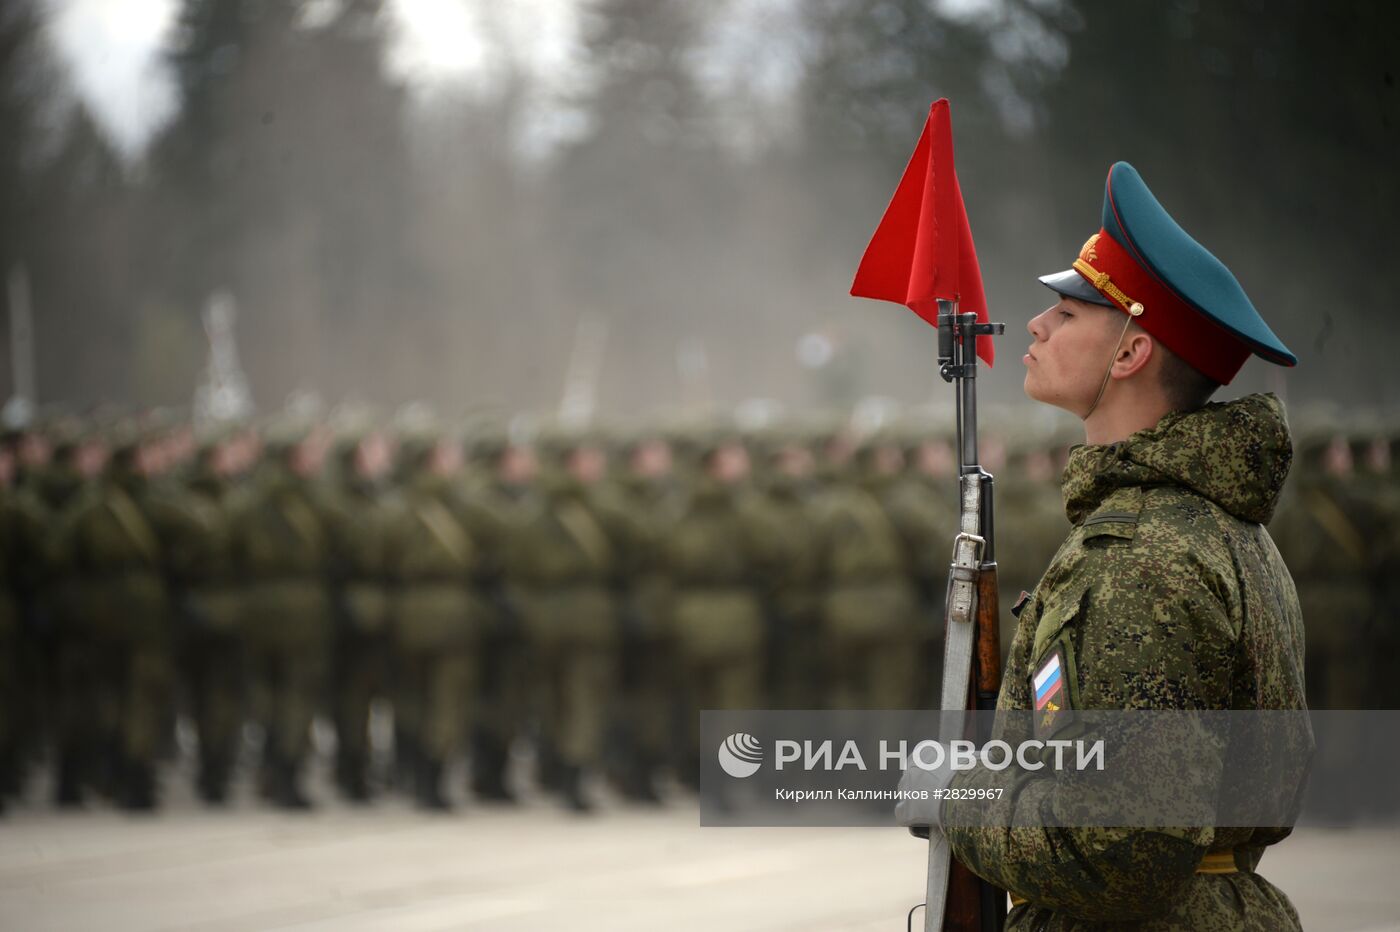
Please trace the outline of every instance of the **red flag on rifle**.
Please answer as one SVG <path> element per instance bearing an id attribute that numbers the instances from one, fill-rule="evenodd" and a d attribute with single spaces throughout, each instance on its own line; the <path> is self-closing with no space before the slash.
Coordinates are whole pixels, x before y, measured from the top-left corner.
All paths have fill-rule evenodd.
<path id="1" fill-rule="evenodd" d="M 927 322 L 937 327 L 937 299 L 958 301 L 960 312 L 976 312 L 979 323 L 989 320 L 983 287 L 973 241 L 955 171 L 949 105 L 945 98 L 933 103 L 919 140 L 892 199 L 862 258 L 850 294 L 903 304 Z M 990 366 L 995 358 L 990 336 L 978 336 L 977 354 Z"/>

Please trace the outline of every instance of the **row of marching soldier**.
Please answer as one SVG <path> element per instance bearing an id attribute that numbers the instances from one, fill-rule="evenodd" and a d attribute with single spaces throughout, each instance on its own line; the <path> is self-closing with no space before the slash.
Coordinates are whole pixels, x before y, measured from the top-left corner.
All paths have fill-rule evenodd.
<path id="1" fill-rule="evenodd" d="M 24 795 L 37 771 L 51 772 L 54 802 L 70 807 L 101 796 L 134 810 L 156 807 L 183 721 L 193 736 L 197 793 L 211 805 L 226 801 L 235 777 L 248 772 L 268 802 L 296 810 L 314 802 L 307 775 L 317 720 L 330 724 L 334 784 L 351 801 L 402 790 L 427 809 L 447 809 L 464 791 L 447 780 L 465 762 L 474 798 L 506 802 L 534 781 L 576 811 L 591 808 L 604 789 L 639 802 L 657 801 L 660 787 L 695 782 L 699 708 L 922 708 L 935 698 L 944 578 L 954 523 L 953 455 L 946 433 L 882 430 L 857 439 L 846 429 L 773 428 L 744 434 L 724 427 L 524 433 L 477 427 L 463 435 L 436 424 L 320 424 L 291 419 L 196 433 L 188 423 L 124 419 L 108 425 L 60 418 L 8 432 L 0 449 L 0 587 L 0 797 Z M 1375 644 L 1395 641 L 1379 607 L 1394 603 L 1397 490 L 1389 433 L 1305 432 L 1297 471 L 1272 529 L 1294 570 L 1309 626 L 1309 690 L 1317 707 L 1393 706 L 1384 677 L 1370 674 Z M 1012 435 L 1004 464 L 998 438 L 985 439 L 984 458 L 995 468 L 1003 610 L 1031 588 L 1067 525 L 1053 487 L 1064 445 Z M 391 741 L 371 740 L 375 718 L 391 721 Z M 1339 620 L 1335 589 L 1351 601 Z"/>

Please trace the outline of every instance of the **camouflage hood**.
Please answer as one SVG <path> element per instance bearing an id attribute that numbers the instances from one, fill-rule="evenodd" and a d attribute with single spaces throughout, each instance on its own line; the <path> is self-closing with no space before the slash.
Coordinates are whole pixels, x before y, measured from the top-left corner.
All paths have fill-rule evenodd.
<path id="1" fill-rule="evenodd" d="M 1168 414 L 1156 425 L 1111 445 L 1081 445 L 1074 448 L 1061 481 L 1067 516 L 1077 526 L 1115 489 L 1134 486 L 1149 487 L 1172 484 L 1185 487 L 1212 501 L 1238 519 L 1267 524 L 1279 499 L 1292 459 L 1292 444 L 1282 404 L 1273 394 L 1253 394 L 1231 402 L 1213 403 L 1193 412 Z"/>

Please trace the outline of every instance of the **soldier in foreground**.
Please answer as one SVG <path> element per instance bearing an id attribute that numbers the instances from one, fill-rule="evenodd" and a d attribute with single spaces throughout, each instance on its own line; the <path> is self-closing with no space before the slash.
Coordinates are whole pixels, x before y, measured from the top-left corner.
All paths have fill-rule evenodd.
<path id="1" fill-rule="evenodd" d="M 1020 614 L 996 708 L 1007 712 L 1046 708 L 1200 710 L 1304 709 L 1302 616 L 1290 574 L 1264 528 L 1278 501 L 1293 454 L 1281 402 L 1270 394 L 1211 404 L 1208 397 L 1234 377 L 1251 353 L 1283 366 L 1297 362 L 1259 316 L 1232 275 L 1169 217 L 1130 165 L 1118 162 L 1109 173 L 1101 231 L 1086 242 L 1071 270 L 1041 278 L 1060 300 L 1031 321 L 1025 390 L 1032 399 L 1071 411 L 1083 420 L 1087 443 L 1074 449 L 1061 483 L 1067 513 L 1073 528 Z M 1048 828 L 1020 807 L 1052 807 L 1035 776 L 1018 767 L 996 772 L 980 766 L 966 772 L 907 770 L 905 787 L 1007 790 L 1022 820 L 1013 828 L 968 828 L 981 801 L 903 801 L 896 812 L 902 824 L 943 832 L 956 859 L 1013 897 L 1007 929 L 1296 929 L 1299 919 L 1287 896 L 1255 872 L 1265 848 L 1289 835 L 1290 828 Z"/>

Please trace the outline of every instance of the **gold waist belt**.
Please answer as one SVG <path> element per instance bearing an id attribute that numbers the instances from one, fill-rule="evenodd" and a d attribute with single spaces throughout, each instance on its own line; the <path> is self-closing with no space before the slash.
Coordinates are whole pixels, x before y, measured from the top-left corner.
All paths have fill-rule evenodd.
<path id="1" fill-rule="evenodd" d="M 1224 851 L 1209 852 L 1205 855 L 1196 869 L 1197 874 L 1226 874 L 1239 872 L 1234 859 L 1234 851 L 1232 849 Z M 1011 893 L 1011 902 L 1014 908 L 1028 901 L 1024 898 Z"/>

